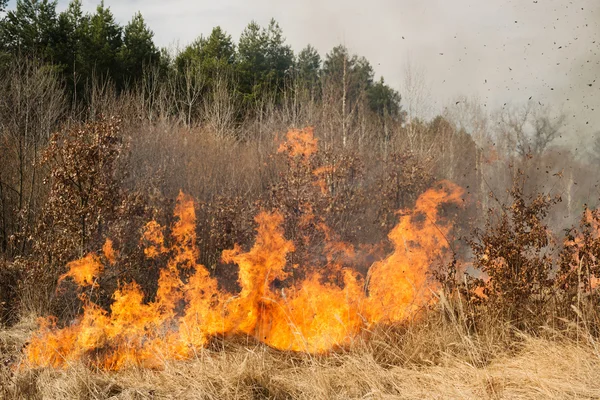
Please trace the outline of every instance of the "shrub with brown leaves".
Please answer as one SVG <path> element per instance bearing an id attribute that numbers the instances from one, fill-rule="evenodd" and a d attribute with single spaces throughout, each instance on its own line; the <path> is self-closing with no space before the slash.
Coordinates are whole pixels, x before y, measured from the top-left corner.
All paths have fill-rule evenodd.
<path id="1" fill-rule="evenodd" d="M 554 278 L 554 262 L 553 253 L 555 244 L 551 233 L 544 221 L 552 205 L 560 201 L 558 197 L 554 198 L 540 193 L 530 196 L 526 196 L 523 189 L 525 181 L 524 175 L 520 174 L 510 191 L 511 203 L 507 205 L 501 204 L 497 211 L 489 210 L 485 228 L 475 230 L 473 238 L 468 240 L 473 252 L 473 267 L 483 274 L 477 282 L 475 289 L 497 308 L 505 313 L 507 318 L 517 324 L 531 314 L 536 315 L 553 294 Z"/>

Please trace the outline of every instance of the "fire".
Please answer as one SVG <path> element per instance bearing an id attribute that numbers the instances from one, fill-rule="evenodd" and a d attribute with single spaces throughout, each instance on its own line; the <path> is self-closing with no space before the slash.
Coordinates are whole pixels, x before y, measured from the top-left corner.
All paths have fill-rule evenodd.
<path id="1" fill-rule="evenodd" d="M 447 238 L 451 229 L 450 225 L 439 223 L 439 205 L 443 203 L 451 203 L 460 204 L 462 191 L 454 185 L 448 182 L 442 182 L 439 189 L 430 189 L 418 198 L 414 211 L 407 215 L 402 215 L 399 222 L 393 229 L 388 236 L 394 247 L 394 252 L 384 260 L 373 265 L 369 271 L 370 319 L 374 322 L 398 322 L 404 320 L 412 314 L 423 304 L 427 303 L 430 299 L 432 287 L 427 284 L 427 271 L 437 258 L 442 257 L 447 248 Z"/>
<path id="2" fill-rule="evenodd" d="M 102 250 L 104 255 L 111 265 L 115 264 L 118 254 L 114 249 L 112 240 L 108 239 L 107 239 L 104 244 Z"/>
<path id="3" fill-rule="evenodd" d="M 274 348 L 289 351 L 323 353 L 350 345 L 364 330 L 376 324 L 402 322 L 414 316 L 419 308 L 430 303 L 435 286 L 428 278 L 428 270 L 435 261 L 448 253 L 447 238 L 452 227 L 440 217 L 440 205 L 448 203 L 460 204 L 462 189 L 449 182 L 441 182 L 418 198 L 414 211 L 401 211 L 398 225 L 388 234 L 394 252 L 371 266 L 366 277 L 344 264 L 358 256 L 352 245 L 338 241 L 335 234 L 322 222 L 317 227 L 325 234 L 324 257 L 326 265 L 289 265 L 289 255 L 295 251 L 294 243 L 284 236 L 283 217 L 279 212 L 262 212 L 256 216 L 257 228 L 254 245 L 246 251 L 239 246 L 223 252 L 222 260 L 237 265 L 240 291 L 234 294 L 220 289 L 217 280 L 206 267 L 198 263 L 199 251 L 196 245 L 194 199 L 180 192 L 174 212 L 176 221 L 170 229 L 170 246 L 165 245 L 165 228 L 153 220 L 146 225 L 142 237 L 146 258 L 151 259 L 163 254 L 169 258 L 160 273 L 156 294 L 153 300 L 147 302 L 141 287 L 134 282 L 124 284 L 113 294 L 110 309 L 106 311 L 84 295 L 83 314 L 71 325 L 59 329 L 55 317 L 42 318 L 39 329 L 25 351 L 30 366 L 66 367 L 73 362 L 82 361 L 102 369 L 113 370 L 134 366 L 160 368 L 166 360 L 187 359 L 216 336 L 248 335 Z M 98 255 L 92 253 L 67 265 L 70 270 L 59 279 L 71 278 L 80 288 L 94 285 L 100 274 L 118 263 L 118 254 L 108 240 L 102 249 L 107 266 Z M 305 159 L 316 151 L 317 142 L 311 130 L 291 131 L 279 151 L 287 151 L 290 156 Z M 302 280 L 289 284 L 290 270 L 300 268 L 306 272 Z"/>
<path id="4" fill-rule="evenodd" d="M 281 144 L 278 150 L 279 154 L 285 152 L 292 158 L 300 156 L 305 160 L 317 152 L 318 146 L 317 140 L 314 136 L 314 128 L 307 128 L 302 130 L 298 130 L 294 129 L 289 131 L 286 136 L 286 141 Z"/>
<path id="5" fill-rule="evenodd" d="M 96 286 L 95 280 L 103 269 L 103 267 L 97 255 L 93 254 L 88 254 L 82 259 L 73 261 L 67 264 L 69 271 L 59 277 L 59 282 L 69 277 L 73 279 L 77 285 L 81 287 L 86 286 Z"/>

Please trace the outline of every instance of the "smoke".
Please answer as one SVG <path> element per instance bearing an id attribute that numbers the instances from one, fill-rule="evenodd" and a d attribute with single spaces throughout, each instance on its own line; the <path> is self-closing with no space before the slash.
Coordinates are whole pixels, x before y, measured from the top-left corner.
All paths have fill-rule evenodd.
<path id="1" fill-rule="evenodd" d="M 600 70 L 600 3 L 596 0 L 580 0 L 573 2 L 558 0 L 517 1 L 503 0 L 454 0 L 428 0 L 416 2 L 407 0 L 373 0 L 368 2 L 348 0 L 282 2 L 275 0 L 228 0 L 213 4 L 188 0 L 179 0 L 167 3 L 154 0 L 141 2 L 108 0 L 104 3 L 111 8 L 119 22 L 126 23 L 136 11 L 140 10 L 156 34 L 155 39 L 162 47 L 178 42 L 185 45 L 201 34 L 207 35 L 214 26 L 220 25 L 236 39 L 250 19 L 265 25 L 272 16 L 279 21 L 290 44 L 296 52 L 310 42 L 323 55 L 340 42 L 370 60 L 378 75 L 383 75 L 388 83 L 401 91 L 407 61 L 421 69 L 430 89 L 429 108 L 431 114 L 441 113 L 458 96 L 477 97 L 486 111 L 501 108 L 505 103 L 514 105 L 525 104 L 530 99 L 552 107 L 557 115 L 562 111 L 568 116 L 564 140 L 576 146 L 588 146 L 593 133 L 600 130 L 600 81 L 594 82 Z M 85 1 L 84 9 L 93 11 L 98 1 Z M 66 7 L 66 2 L 61 2 L 59 8 Z"/>
<path id="2" fill-rule="evenodd" d="M 550 32 L 552 46 L 550 50 L 551 62 L 551 74 L 543 80 L 546 91 L 542 99 L 554 106 L 565 114 L 567 118 L 567 125 L 564 139 L 579 151 L 589 146 L 600 129 L 600 80 L 597 80 L 600 72 L 600 4 L 596 1 L 580 1 L 575 4 L 562 5 L 553 11 L 552 16 L 554 20 L 552 25 L 545 26 Z"/>

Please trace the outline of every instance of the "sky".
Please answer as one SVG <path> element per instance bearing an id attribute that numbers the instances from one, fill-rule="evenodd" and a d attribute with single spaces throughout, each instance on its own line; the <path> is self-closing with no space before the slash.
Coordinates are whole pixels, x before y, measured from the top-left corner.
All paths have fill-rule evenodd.
<path id="1" fill-rule="evenodd" d="M 345 44 L 352 52 L 366 57 L 373 65 L 378 76 L 383 74 L 387 83 L 403 93 L 407 64 L 423 76 L 429 91 L 430 113 L 437 113 L 452 105 L 458 96 L 476 97 L 488 109 L 496 109 L 505 103 L 521 104 L 531 97 L 544 104 L 550 104 L 556 112 L 566 112 L 571 136 L 585 139 L 600 130 L 600 0 L 372 0 L 366 1 L 344 0 L 231 0 L 209 1 L 177 0 L 105 0 L 119 22 L 124 24 L 139 10 L 155 33 L 155 42 L 161 46 L 185 46 L 201 34 L 208 35 L 214 26 L 220 25 L 237 40 L 244 27 L 253 19 L 264 26 L 273 17 L 278 21 L 290 45 L 297 52 L 309 43 L 316 47 L 323 57 L 334 45 Z M 84 10 L 93 11 L 100 1 L 83 0 Z M 60 0 L 59 11 L 66 7 L 67 1 Z"/>

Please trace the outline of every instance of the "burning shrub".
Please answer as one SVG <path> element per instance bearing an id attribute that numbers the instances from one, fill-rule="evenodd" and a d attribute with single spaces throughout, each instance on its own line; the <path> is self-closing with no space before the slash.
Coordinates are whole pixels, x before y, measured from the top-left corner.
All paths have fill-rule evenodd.
<path id="1" fill-rule="evenodd" d="M 70 128 L 66 132 L 53 135 L 51 142 L 44 154 L 43 162 L 51 169 L 50 176 L 46 183 L 50 185 L 50 194 L 44 210 L 41 224 L 38 228 L 40 239 L 37 244 L 38 248 L 60 263 L 73 257 L 73 251 L 83 255 L 91 240 L 103 234 L 109 218 L 114 215 L 116 209 L 120 203 L 119 179 L 116 175 L 118 159 L 122 148 L 122 142 L 119 132 L 119 121 L 115 119 L 101 119 L 100 121 Z"/>
<path id="2" fill-rule="evenodd" d="M 102 276 L 120 269 L 119 249 L 106 241 L 102 255 L 92 253 L 68 265 L 69 271 L 60 278 L 71 278 L 78 286 L 79 296 L 84 302 L 83 312 L 74 323 L 64 327 L 53 317 L 43 319 L 40 330 L 26 350 L 30 364 L 41 366 L 66 366 L 70 361 L 82 360 L 105 369 L 118 369 L 133 365 L 160 367 L 165 360 L 188 358 L 199 348 L 207 345 L 216 336 L 247 335 L 278 349 L 322 353 L 347 346 L 366 329 L 378 324 L 396 324 L 412 318 L 432 301 L 432 291 L 436 286 L 429 277 L 430 266 L 437 260 L 446 258 L 448 251 L 447 237 L 453 226 L 439 214 L 443 204 L 461 204 L 462 189 L 449 182 L 440 182 L 417 199 L 414 210 L 401 211 L 398 223 L 388 235 L 392 250 L 385 258 L 372 264 L 366 277 L 354 269 L 352 260 L 358 256 L 353 245 L 335 240 L 337 236 L 311 208 L 304 208 L 301 215 L 293 216 L 301 227 L 291 231 L 301 233 L 317 230 L 325 237 L 320 247 L 310 247 L 311 251 L 322 250 L 315 256 L 293 256 L 298 250 L 295 243 L 304 243 L 302 235 L 294 240 L 286 236 L 286 216 L 290 209 L 259 212 L 255 219 L 256 239 L 248 250 L 237 244 L 222 253 L 223 261 L 237 266 L 237 287 L 234 291 L 220 284 L 216 275 L 199 262 L 200 254 L 197 237 L 195 204 L 191 198 L 181 193 L 175 207 L 175 219 L 169 232 L 156 221 L 148 222 L 142 233 L 144 259 L 140 264 L 156 263 L 160 265 L 155 294 L 151 294 L 133 280 L 118 286 L 112 295 L 111 307 L 103 308 L 90 294 L 98 284 L 102 287 Z M 314 186 L 323 195 L 321 186 L 313 184 L 316 175 L 310 167 L 310 158 L 317 146 L 310 131 L 295 132 L 288 137 L 289 153 L 298 169 L 307 168 L 302 176 L 309 188 L 297 187 L 309 194 Z M 298 207 L 307 207 L 311 202 L 298 202 Z"/>
<path id="3" fill-rule="evenodd" d="M 121 184 L 124 175 L 119 172 L 127 168 L 122 165 L 123 143 L 119 127 L 120 121 L 116 118 L 101 118 L 101 119 L 54 134 L 43 156 L 43 163 L 49 170 L 49 175 L 45 182 L 49 187 L 49 195 L 34 235 L 32 254 L 16 263 L 25 271 L 23 285 L 30 307 L 40 310 L 47 310 L 51 305 L 50 298 L 54 297 L 54 289 L 58 278 L 63 272 L 67 262 L 83 255 L 90 250 L 100 248 L 104 242 L 104 235 L 109 233 L 129 254 L 136 251 L 128 246 L 131 231 L 136 231 L 135 216 L 143 215 L 147 217 L 143 198 L 123 191 Z"/>
<path id="4" fill-rule="evenodd" d="M 378 184 L 380 189 L 381 203 L 379 210 L 378 220 L 383 227 L 390 228 L 395 224 L 395 218 L 394 214 L 396 210 L 406 207 L 414 202 L 418 196 L 433 184 L 434 178 L 427 168 L 423 168 L 423 163 L 427 164 L 431 160 L 420 160 L 414 153 L 393 153 L 383 161 L 384 167 L 384 176 L 379 180 Z"/>
<path id="5" fill-rule="evenodd" d="M 361 173 L 361 162 L 350 154 L 336 153 L 326 150 L 318 153 L 317 140 L 311 127 L 303 130 L 292 130 L 287 134 L 286 138 L 277 151 L 285 155 L 285 167 L 278 180 L 271 188 L 270 196 L 266 201 L 266 207 L 279 211 L 283 215 L 286 236 L 294 243 L 296 250 L 292 256 L 292 261 L 298 263 L 316 261 L 314 255 L 319 254 L 323 247 L 326 235 L 324 226 L 330 227 L 344 239 L 354 238 L 361 226 L 353 222 L 353 217 L 360 213 L 358 209 L 363 202 L 363 194 L 358 183 Z"/>
<path id="6" fill-rule="evenodd" d="M 202 264 L 215 269 L 215 273 L 224 278 L 223 282 L 227 284 L 236 282 L 237 277 L 232 275 L 232 269 L 224 266 L 221 259 L 222 250 L 231 248 L 236 244 L 246 244 L 251 243 L 256 225 L 253 218 L 258 210 L 256 205 L 239 196 L 217 196 L 210 202 L 200 202 L 197 207 L 198 221 L 198 246 L 200 250 L 199 260 Z"/>

